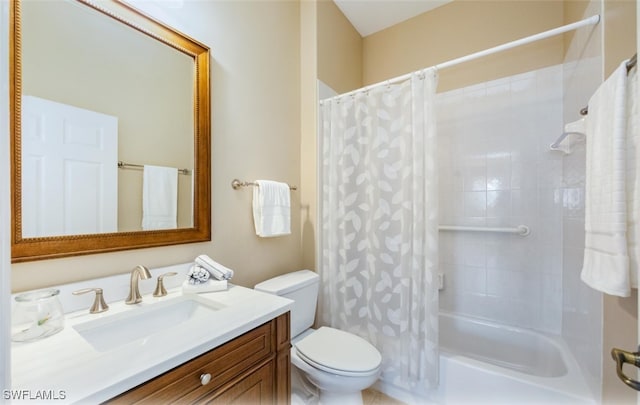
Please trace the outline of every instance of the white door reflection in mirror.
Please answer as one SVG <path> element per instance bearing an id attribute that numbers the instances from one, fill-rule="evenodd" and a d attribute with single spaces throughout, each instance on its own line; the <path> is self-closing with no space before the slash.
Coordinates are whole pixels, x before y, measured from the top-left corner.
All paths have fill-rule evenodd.
<path id="1" fill-rule="evenodd" d="M 31 96 L 22 96 L 22 221 L 22 237 L 28 238 L 33 237 L 117 232 L 117 214 L 118 192 L 117 180 L 118 140 L 118 119 L 115 117 Z"/>

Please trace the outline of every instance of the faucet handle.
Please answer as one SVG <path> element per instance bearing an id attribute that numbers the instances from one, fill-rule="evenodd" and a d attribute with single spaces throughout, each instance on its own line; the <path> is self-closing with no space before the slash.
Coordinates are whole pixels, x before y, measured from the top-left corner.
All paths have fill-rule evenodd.
<path id="1" fill-rule="evenodd" d="M 154 297 L 159 297 L 166 296 L 167 292 L 164 286 L 163 281 L 164 277 L 174 276 L 177 275 L 177 272 L 169 272 L 162 274 L 157 277 L 157 282 L 155 290 L 153 294 Z"/>
<path id="2" fill-rule="evenodd" d="M 96 313 L 100 313 L 108 310 L 109 307 L 104 300 L 103 294 L 103 290 L 100 288 L 86 288 L 72 292 L 73 295 L 78 295 L 87 293 L 95 291 L 95 298 L 93 303 L 90 308 L 89 312 L 93 314 Z"/>

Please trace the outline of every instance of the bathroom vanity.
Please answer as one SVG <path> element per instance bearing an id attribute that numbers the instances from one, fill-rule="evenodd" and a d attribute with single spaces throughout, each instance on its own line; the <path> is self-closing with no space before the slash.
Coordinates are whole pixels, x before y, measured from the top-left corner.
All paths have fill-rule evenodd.
<path id="1" fill-rule="evenodd" d="M 30 396 L 53 393 L 65 403 L 97 403 L 102 402 L 125 403 L 141 402 L 156 403 L 226 402 L 239 401 L 243 403 L 290 403 L 290 347 L 289 312 L 293 301 L 231 284 L 226 291 L 197 294 L 183 294 L 180 288 L 170 289 L 168 296 L 157 298 L 145 293 L 141 304 L 125 305 L 123 301 L 109 302 L 109 311 L 98 314 L 89 314 L 87 309 L 67 313 L 65 327 L 61 332 L 38 341 L 12 344 L 12 390 L 28 392 Z"/>
<path id="2" fill-rule="evenodd" d="M 286 313 L 166 373 L 123 394 L 108 402 L 116 404 L 147 403 L 171 403 L 214 402 L 229 403 L 233 402 L 257 404 L 275 403 L 284 404 L 289 403 L 290 393 L 290 364 L 289 313 Z"/>

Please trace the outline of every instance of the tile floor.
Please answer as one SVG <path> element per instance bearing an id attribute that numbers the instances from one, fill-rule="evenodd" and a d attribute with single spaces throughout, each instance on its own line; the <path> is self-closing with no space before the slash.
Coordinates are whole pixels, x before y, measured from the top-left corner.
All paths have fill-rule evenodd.
<path id="1" fill-rule="evenodd" d="M 388 396 L 380 392 L 370 388 L 365 390 L 362 392 L 363 400 L 363 405 L 407 405 L 402 402 Z"/>

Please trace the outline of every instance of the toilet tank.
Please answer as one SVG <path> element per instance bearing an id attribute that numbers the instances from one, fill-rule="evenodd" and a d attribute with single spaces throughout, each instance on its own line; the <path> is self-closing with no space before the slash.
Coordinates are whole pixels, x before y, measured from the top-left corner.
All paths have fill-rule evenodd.
<path id="1" fill-rule="evenodd" d="M 291 338 L 293 338 L 312 326 L 314 321 L 316 308 L 319 284 L 319 277 L 315 272 L 308 270 L 301 270 L 295 272 L 289 273 L 267 280 L 256 285 L 254 289 L 260 291 L 292 299 L 294 303 L 292 307 L 290 316 Z"/>

